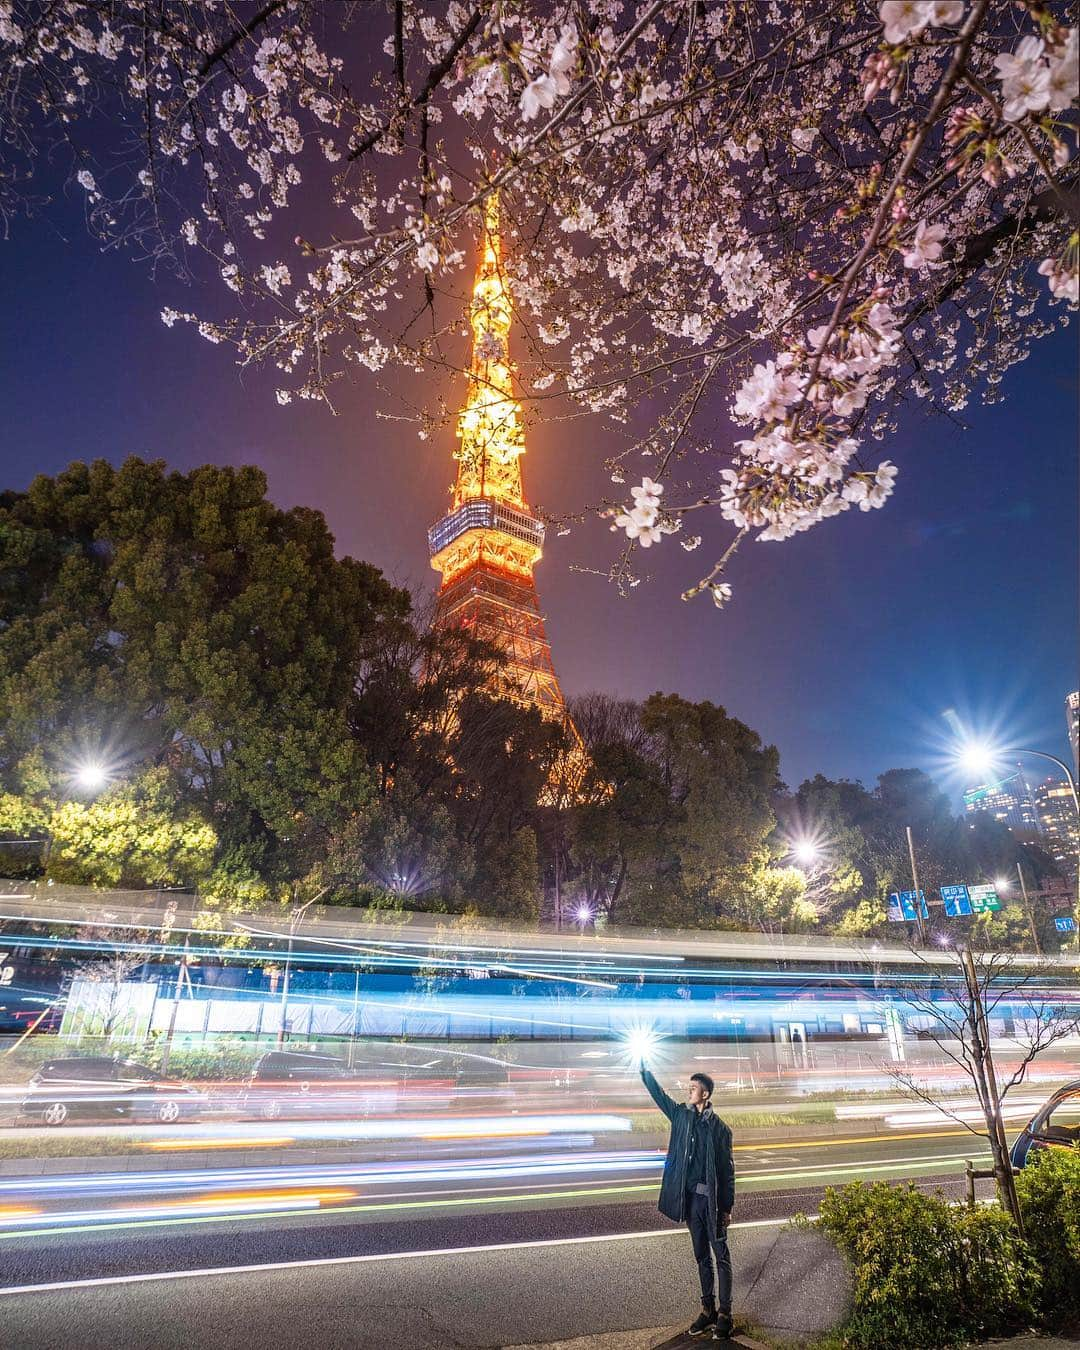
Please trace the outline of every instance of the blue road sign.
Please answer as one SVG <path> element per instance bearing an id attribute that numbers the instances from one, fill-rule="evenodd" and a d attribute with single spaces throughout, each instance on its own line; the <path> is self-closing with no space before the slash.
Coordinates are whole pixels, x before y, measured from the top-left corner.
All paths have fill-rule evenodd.
<path id="1" fill-rule="evenodd" d="M 1076 927 L 1075 921 L 1072 917 L 1066 916 L 1057 916 L 1055 919 L 1055 926 L 1058 932 L 1070 932 L 1075 931 Z"/>
<path id="2" fill-rule="evenodd" d="M 971 901 L 967 886 L 963 884 L 941 886 L 940 892 L 944 905 L 946 916 L 951 917 L 971 916 L 973 912 Z"/>
<path id="3" fill-rule="evenodd" d="M 907 921 L 912 922 L 916 920 L 916 901 L 914 890 L 890 894 L 888 902 L 888 918 L 893 921 Z M 925 892 L 920 890 L 919 895 L 919 915 L 926 920 L 929 916 L 925 898 Z"/>

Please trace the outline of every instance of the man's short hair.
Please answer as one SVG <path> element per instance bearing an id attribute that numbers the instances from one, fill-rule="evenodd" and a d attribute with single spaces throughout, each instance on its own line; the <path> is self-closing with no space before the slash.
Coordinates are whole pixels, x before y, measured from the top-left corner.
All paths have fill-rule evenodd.
<path id="1" fill-rule="evenodd" d="M 714 1081 L 708 1074 L 701 1072 L 696 1072 L 689 1077 L 691 1082 L 696 1081 L 702 1084 L 710 1098 L 714 1091 Z"/>

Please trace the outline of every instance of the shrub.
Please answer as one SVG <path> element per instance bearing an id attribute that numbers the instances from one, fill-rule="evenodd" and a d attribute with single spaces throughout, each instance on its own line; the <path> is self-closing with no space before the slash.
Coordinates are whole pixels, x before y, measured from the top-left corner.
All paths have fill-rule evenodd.
<path id="1" fill-rule="evenodd" d="M 1009 1332 L 1038 1320 L 1042 1280 L 1038 1262 L 1027 1243 L 1023 1240 L 1009 1215 L 999 1208 L 980 1207 L 974 1210 L 952 1208 L 956 1236 L 958 1240 L 963 1309 L 970 1319 L 966 1324 L 982 1338 Z"/>
<path id="2" fill-rule="evenodd" d="M 1043 1280 L 1042 1306 L 1050 1318 L 1080 1312 L 1080 1148 L 1055 1148 L 1034 1151 L 1016 1181 L 1028 1245 L 1042 1272 Z"/>
<path id="3" fill-rule="evenodd" d="M 997 1211 L 967 1212 L 952 1207 L 941 1194 L 925 1195 L 912 1185 L 894 1186 L 881 1182 L 870 1185 L 856 1183 L 840 1189 L 828 1188 L 821 1206 L 819 1223 L 852 1262 L 854 1284 L 852 1313 L 841 1333 L 842 1344 L 879 1350 L 939 1350 L 991 1332 L 1003 1331 L 1022 1324 L 1030 1317 L 1039 1273 L 1006 1216 Z"/>
<path id="4" fill-rule="evenodd" d="M 248 1078 L 260 1051 L 257 1045 L 234 1038 L 219 1037 L 202 1044 L 187 1046 L 174 1044 L 169 1057 L 168 1071 L 171 1076 L 191 1080 L 235 1080 Z M 164 1047 L 164 1039 L 160 1038 L 137 1055 L 141 1063 L 160 1069 Z"/>

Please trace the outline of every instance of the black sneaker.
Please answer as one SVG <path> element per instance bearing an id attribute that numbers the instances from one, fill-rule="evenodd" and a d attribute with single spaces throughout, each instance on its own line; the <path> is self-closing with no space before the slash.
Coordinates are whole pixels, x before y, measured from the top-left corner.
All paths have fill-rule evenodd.
<path id="1" fill-rule="evenodd" d="M 717 1318 L 716 1312 L 704 1309 L 688 1330 L 688 1335 L 694 1337 L 702 1335 L 715 1325 Z"/>
<path id="2" fill-rule="evenodd" d="M 730 1315 L 724 1314 L 719 1314 L 714 1322 L 712 1339 L 715 1341 L 726 1341 L 732 1337 L 734 1330 L 733 1321 Z"/>

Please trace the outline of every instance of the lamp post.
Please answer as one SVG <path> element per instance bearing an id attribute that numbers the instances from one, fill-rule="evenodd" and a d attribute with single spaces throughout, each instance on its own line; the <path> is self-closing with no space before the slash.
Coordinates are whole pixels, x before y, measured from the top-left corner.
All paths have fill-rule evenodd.
<path id="1" fill-rule="evenodd" d="M 330 887 L 325 887 L 314 896 L 293 910 L 290 919 L 288 946 L 284 971 L 281 1002 L 281 1017 L 275 1045 L 279 1048 L 284 1044 L 287 1020 L 287 1009 L 294 942 L 295 936 L 301 925 L 308 909 L 326 894 Z"/>
<path id="2" fill-rule="evenodd" d="M 999 757 L 992 748 L 978 743 L 972 743 L 959 749 L 958 758 L 969 771 L 975 774 L 992 773 L 995 759 Z M 1077 782 L 1069 766 L 1061 759 L 1047 752 L 1026 747 L 1019 747 L 1008 752 L 1012 754 L 1020 754 L 1033 756 L 1049 761 L 1059 769 L 1068 783 L 1075 811 L 1080 819 L 1080 796 L 1078 792 Z"/>
<path id="3" fill-rule="evenodd" d="M 1036 955 L 1042 956 L 1042 952 L 1035 919 L 1033 908 L 1029 899 L 1021 862 L 1017 860 L 1016 867 L 1024 908 L 1027 914 L 1030 929 L 1035 949 Z"/>
<path id="4" fill-rule="evenodd" d="M 975 742 L 958 748 L 957 758 L 975 775 L 992 774 L 996 756 L 994 748 Z M 1012 749 L 1009 754 L 1029 755 L 1046 760 L 1057 767 L 1067 782 L 1077 817 L 1078 834 L 1080 834 L 1080 800 L 1076 778 L 1067 763 L 1055 755 L 1028 747 Z M 1078 945 L 1080 945 L 1080 855 L 1077 861 L 1077 893 L 1074 906 Z M 1021 876 L 1021 885 L 1023 890 L 1023 880 Z"/>

